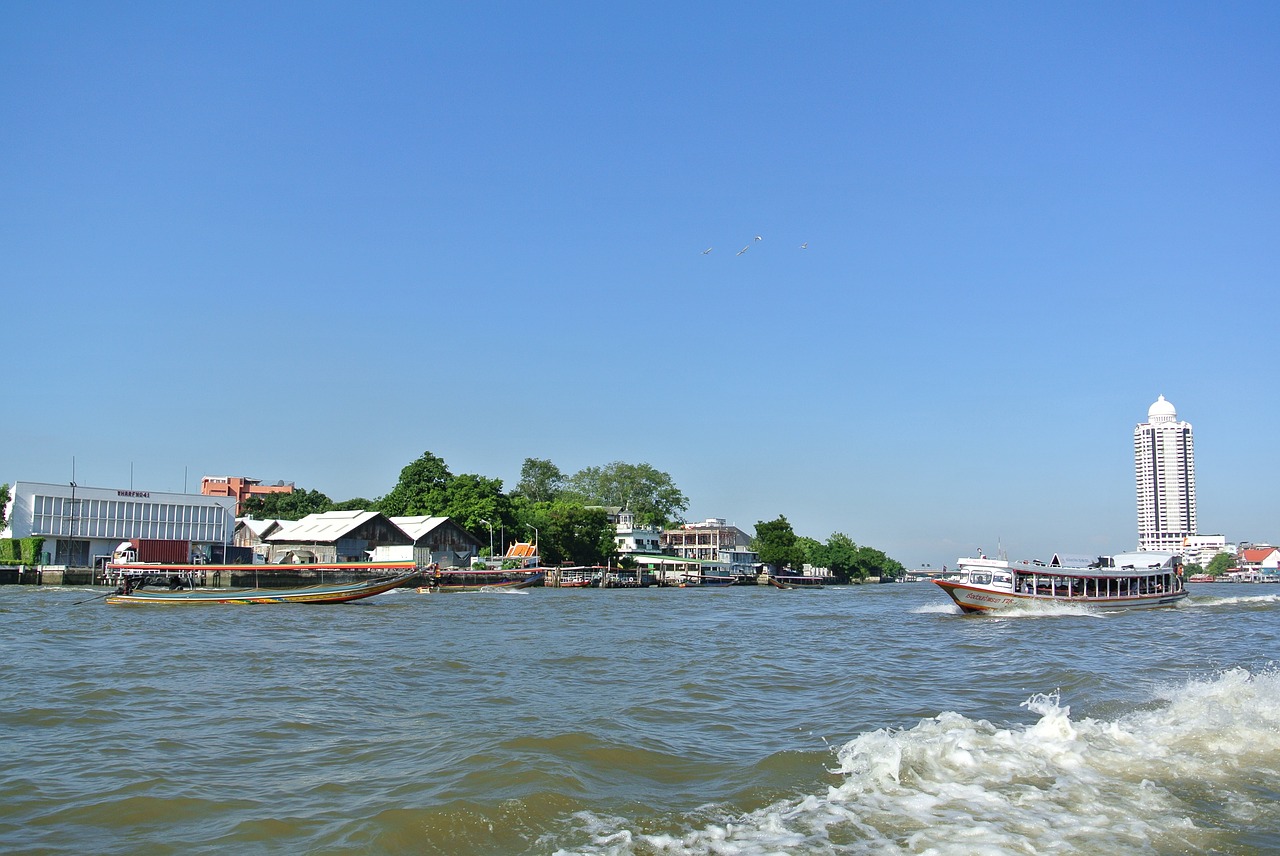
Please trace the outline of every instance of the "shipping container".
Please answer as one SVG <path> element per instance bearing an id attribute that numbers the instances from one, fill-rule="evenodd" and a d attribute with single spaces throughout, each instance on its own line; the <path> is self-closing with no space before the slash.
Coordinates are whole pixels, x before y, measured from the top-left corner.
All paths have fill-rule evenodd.
<path id="1" fill-rule="evenodd" d="M 132 561 L 144 563 L 185 564 L 190 561 L 190 542 L 185 540 L 167 539 L 135 539 L 120 544 L 115 553 L 115 561 Z M 131 549 L 135 554 L 132 558 L 122 555 Z"/>

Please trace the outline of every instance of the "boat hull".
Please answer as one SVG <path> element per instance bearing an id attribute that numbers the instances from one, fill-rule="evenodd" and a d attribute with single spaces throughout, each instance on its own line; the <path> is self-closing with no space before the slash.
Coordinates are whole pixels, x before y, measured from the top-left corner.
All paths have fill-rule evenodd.
<path id="1" fill-rule="evenodd" d="M 784 590 L 811 589 L 820 589 L 825 587 L 819 578 L 812 578 L 793 576 L 783 577 L 768 575 L 768 584 L 776 588 Z"/>
<path id="2" fill-rule="evenodd" d="M 1057 596 L 1000 590 L 947 580 L 934 580 L 935 584 L 944 590 L 961 610 L 967 613 L 989 612 L 1021 607 L 1031 604 L 1050 604 L 1072 606 L 1085 606 L 1102 610 L 1117 610 L 1173 606 L 1187 596 L 1186 590 L 1170 592 L 1125 596 Z"/>
<path id="3" fill-rule="evenodd" d="M 416 588 L 416 592 L 422 594 L 497 591 L 511 589 L 523 589 L 543 584 L 545 573 L 523 574 L 516 578 L 490 576 L 487 580 L 484 572 L 471 572 L 460 574 L 445 574 L 433 577 L 428 584 Z"/>
<path id="4" fill-rule="evenodd" d="M 205 589 L 170 591 L 160 590 L 139 590 L 127 593 L 109 595 L 104 602 L 114 605 L 209 605 L 214 604 L 343 603 L 375 596 L 404 585 L 417 576 L 415 572 L 388 579 L 367 580 L 354 583 L 321 585 L 288 589 Z"/>

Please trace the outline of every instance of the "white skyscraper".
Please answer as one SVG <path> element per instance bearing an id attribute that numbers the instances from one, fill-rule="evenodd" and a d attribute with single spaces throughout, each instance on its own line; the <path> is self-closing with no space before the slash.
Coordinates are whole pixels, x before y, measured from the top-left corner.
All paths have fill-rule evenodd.
<path id="1" fill-rule="evenodd" d="M 1175 407 L 1161 395 L 1149 409 L 1147 422 L 1138 424 L 1134 431 L 1135 465 L 1139 540 L 1138 550 L 1162 550 L 1181 551 L 1185 537 L 1197 535 L 1194 452 L 1192 425 L 1178 421 Z"/>

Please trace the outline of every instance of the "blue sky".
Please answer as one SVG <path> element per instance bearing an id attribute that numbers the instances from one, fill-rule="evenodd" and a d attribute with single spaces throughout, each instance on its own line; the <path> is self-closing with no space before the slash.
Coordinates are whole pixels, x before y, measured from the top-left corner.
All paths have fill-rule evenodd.
<path id="1" fill-rule="evenodd" d="M 619 459 L 668 471 L 690 498 L 689 518 L 722 516 L 747 528 L 785 513 L 798 532 L 822 539 L 839 530 L 910 565 L 942 563 L 1000 541 L 1014 557 L 1129 549 L 1137 542 L 1131 431 L 1160 393 L 1196 428 L 1200 531 L 1251 541 L 1280 540 L 1276 325 L 1280 266 L 1280 6 L 1271 3 L 349 4 L 343 3 L 4 3 L 0 12 L 0 270 L 9 368 L 7 417 L 0 421 L 0 480 L 70 481 L 91 485 L 194 491 L 204 473 L 288 480 L 338 499 L 380 496 L 423 450 L 513 487 L 525 457 L 549 458 L 566 472 Z"/>

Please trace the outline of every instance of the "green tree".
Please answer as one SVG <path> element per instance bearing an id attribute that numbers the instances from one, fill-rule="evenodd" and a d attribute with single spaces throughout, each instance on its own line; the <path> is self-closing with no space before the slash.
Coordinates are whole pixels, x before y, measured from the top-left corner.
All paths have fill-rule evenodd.
<path id="1" fill-rule="evenodd" d="M 897 578 L 905 571 L 905 567 L 899 562 L 893 559 L 878 549 L 863 546 L 858 548 L 856 561 L 850 573 L 850 580 L 865 581 L 868 577 L 873 576 L 884 578 Z"/>
<path id="2" fill-rule="evenodd" d="M 333 503 L 332 510 L 337 511 L 358 511 L 373 510 L 375 507 L 375 503 L 368 499 L 356 497 L 351 499 Z"/>
<path id="3" fill-rule="evenodd" d="M 852 538 L 843 533 L 836 532 L 829 537 L 826 543 L 820 545 L 815 555 L 811 554 L 810 562 L 816 566 L 827 568 L 839 581 L 847 582 L 855 575 L 858 564 L 859 548 Z"/>
<path id="4" fill-rule="evenodd" d="M 1229 553 L 1224 552 L 1216 555 L 1209 563 L 1205 572 L 1215 577 L 1221 576 L 1235 566 L 1236 562 L 1236 557 Z"/>
<path id="5" fill-rule="evenodd" d="M 617 461 L 602 467 L 588 467 L 578 472 L 569 480 L 566 492 L 583 505 L 595 505 L 619 507 L 631 511 L 640 525 L 649 525 L 663 528 L 682 519 L 681 514 L 688 508 L 688 499 L 677 487 L 669 474 L 658 470 L 647 463 L 633 464 Z"/>
<path id="6" fill-rule="evenodd" d="M 797 538 L 791 525 L 784 516 L 780 515 L 775 521 L 759 521 L 755 526 L 756 533 L 753 543 L 753 549 L 758 555 L 761 562 L 772 565 L 778 569 L 789 567 L 794 570 L 800 570 L 804 564 L 805 556 L 803 547 L 797 543 Z"/>
<path id="7" fill-rule="evenodd" d="M 443 459 L 428 451 L 402 469 L 397 483 L 392 490 L 378 501 L 376 509 L 389 516 L 445 515 L 448 505 L 448 487 L 453 478 Z"/>
<path id="8" fill-rule="evenodd" d="M 0 485 L 0 528 L 6 527 L 7 523 L 6 517 L 8 504 L 10 499 L 10 487 L 8 483 Z"/>
<path id="9" fill-rule="evenodd" d="M 613 550 L 615 531 L 604 509 L 596 507 L 587 508 L 578 502 L 567 500 L 533 503 L 523 498 L 515 504 L 518 529 L 522 529 L 530 540 L 536 539 L 542 562 L 548 564 L 598 565 L 603 563 Z"/>
<path id="10" fill-rule="evenodd" d="M 516 523 L 510 498 L 503 493 L 501 480 L 474 474 L 453 475 L 443 459 L 430 452 L 425 452 L 420 457 L 403 468 L 399 479 L 392 491 L 376 502 L 376 509 L 391 517 L 424 515 L 449 517 L 488 545 L 491 524 L 495 535 L 505 530 L 515 531 Z M 502 552 L 502 544 L 495 543 L 494 552 Z"/>
<path id="11" fill-rule="evenodd" d="M 515 526 L 511 500 L 503 493 L 501 480 L 473 474 L 461 474 L 449 480 L 445 492 L 447 501 L 442 514 L 449 517 L 486 543 L 490 524 L 499 532 Z M 494 549 L 500 551 L 500 545 Z"/>
<path id="12" fill-rule="evenodd" d="M 825 556 L 823 552 L 823 545 L 815 539 L 805 536 L 796 536 L 796 547 L 802 552 L 803 558 L 802 564 L 807 564 L 817 567 L 825 567 Z"/>
<path id="13" fill-rule="evenodd" d="M 322 513 L 333 510 L 333 504 L 329 497 L 317 490 L 296 489 L 290 493 L 277 493 L 265 494 L 248 498 L 243 502 L 241 514 L 259 519 L 272 519 L 297 520 L 313 513 Z"/>
<path id="14" fill-rule="evenodd" d="M 548 459 L 526 458 L 522 466 L 520 479 L 515 488 L 514 493 L 526 497 L 534 502 L 551 502 L 559 497 L 565 486 L 566 478 L 559 468 Z"/>

